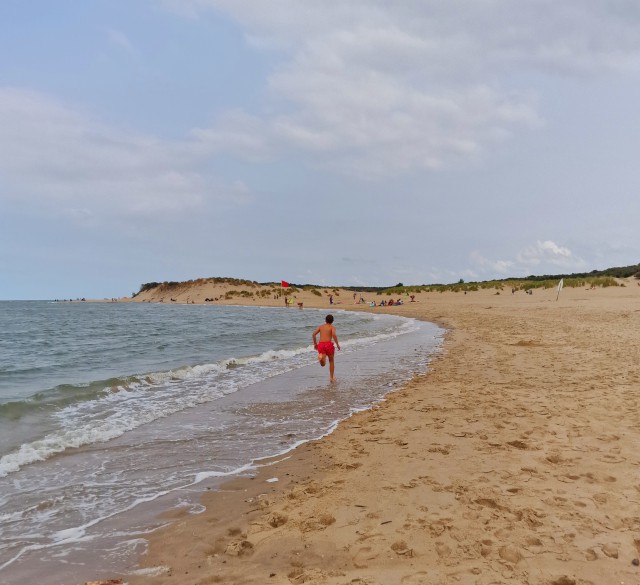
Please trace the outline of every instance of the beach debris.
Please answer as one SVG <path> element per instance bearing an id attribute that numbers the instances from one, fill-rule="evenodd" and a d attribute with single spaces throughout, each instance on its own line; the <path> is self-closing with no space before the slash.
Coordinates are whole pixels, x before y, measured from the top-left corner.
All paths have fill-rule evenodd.
<path id="1" fill-rule="evenodd" d="M 277 482 L 280 480 L 276 477 L 273 477 L 266 480 L 264 480 L 268 483 L 272 483 Z"/>
<path id="2" fill-rule="evenodd" d="M 635 558 L 630 562 L 635 566 L 640 566 L 640 559 L 636 558 Z"/>
<path id="3" fill-rule="evenodd" d="M 413 549 L 410 549 L 407 544 L 403 539 L 392 544 L 390 548 L 397 554 L 403 556 L 408 556 L 413 557 Z"/>
<path id="4" fill-rule="evenodd" d="M 124 581 L 120 578 L 116 578 L 118 579 L 98 580 L 92 581 L 88 581 L 84 584 L 86 585 L 122 585 Z"/>

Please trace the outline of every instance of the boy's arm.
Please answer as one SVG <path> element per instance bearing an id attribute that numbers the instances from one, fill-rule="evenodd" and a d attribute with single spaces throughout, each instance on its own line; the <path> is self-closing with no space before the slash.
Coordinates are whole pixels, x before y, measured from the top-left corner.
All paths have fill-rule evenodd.
<path id="1" fill-rule="evenodd" d="M 335 327 L 333 327 L 332 330 L 332 335 L 338 349 L 339 350 L 341 349 L 340 346 L 337 335 Z"/>
<path id="2" fill-rule="evenodd" d="M 314 348 L 317 348 L 317 344 L 316 337 L 319 333 L 320 331 L 320 326 L 316 328 L 312 335 Z"/>

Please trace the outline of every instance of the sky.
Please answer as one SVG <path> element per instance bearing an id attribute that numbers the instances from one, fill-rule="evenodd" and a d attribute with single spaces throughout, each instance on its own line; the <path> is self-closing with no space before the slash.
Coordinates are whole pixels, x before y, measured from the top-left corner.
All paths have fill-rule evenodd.
<path id="1" fill-rule="evenodd" d="M 107 298 L 132 295 L 145 282 L 186 280 L 215 276 L 324 285 L 381 286 L 440 283 L 586 271 L 640 263 L 640 114 L 640 3 L 636 0 L 322 0 L 29 0 L 2 0 L 0 7 L 0 299 Z"/>

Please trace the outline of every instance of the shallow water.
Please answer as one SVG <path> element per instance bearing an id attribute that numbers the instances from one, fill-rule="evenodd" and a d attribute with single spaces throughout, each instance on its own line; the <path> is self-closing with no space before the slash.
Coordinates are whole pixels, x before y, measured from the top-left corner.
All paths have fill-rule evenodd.
<path id="1" fill-rule="evenodd" d="M 384 395 L 427 367 L 429 358 L 438 350 L 442 331 L 434 325 L 392 316 L 334 312 L 343 351 L 336 353 L 338 384 L 328 384 L 328 368 L 320 368 L 310 343 L 312 330 L 324 317 L 325 312 L 243 307 L 53 304 L 4 307 L 12 303 L 0 303 L 0 319 L 20 324 L 13 333 L 22 340 L 0 362 L 0 572 L 0 583 L 74 583 L 96 576 L 96 571 L 131 567 L 145 546 L 144 533 L 156 524 L 158 511 L 184 505 L 197 514 L 199 493 L 232 475 L 252 473 L 258 459 L 286 452 L 302 442 L 330 433 L 338 421 L 381 400 Z M 6 329 L 0 341 L 5 349 L 12 345 Z M 16 309 L 23 312 L 22 320 L 5 314 Z M 28 336 L 38 336 L 32 345 L 27 342 Z"/>

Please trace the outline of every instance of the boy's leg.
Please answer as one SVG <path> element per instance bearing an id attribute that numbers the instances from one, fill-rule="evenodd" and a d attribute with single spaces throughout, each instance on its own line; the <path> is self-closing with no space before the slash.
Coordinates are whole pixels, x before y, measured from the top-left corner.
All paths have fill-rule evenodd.
<path id="1" fill-rule="evenodd" d="M 334 357 L 335 356 L 331 355 L 327 357 L 329 357 L 330 375 L 330 379 L 332 382 L 335 381 L 334 373 L 335 367 L 334 361 Z"/>
<path id="2" fill-rule="evenodd" d="M 319 352 L 318 353 L 318 360 L 321 366 L 324 367 L 326 363 L 326 354 Z"/>

